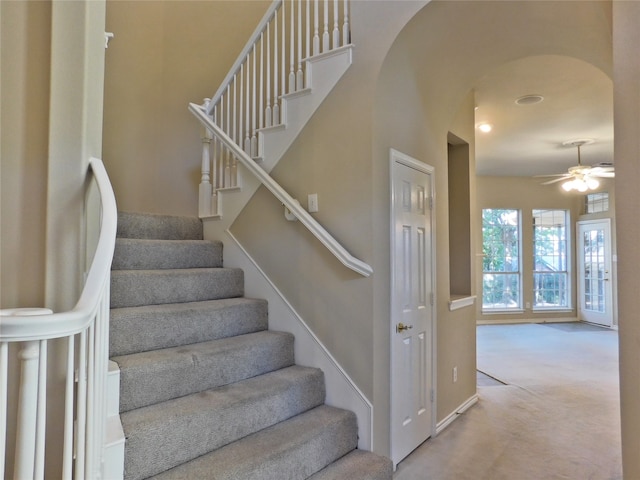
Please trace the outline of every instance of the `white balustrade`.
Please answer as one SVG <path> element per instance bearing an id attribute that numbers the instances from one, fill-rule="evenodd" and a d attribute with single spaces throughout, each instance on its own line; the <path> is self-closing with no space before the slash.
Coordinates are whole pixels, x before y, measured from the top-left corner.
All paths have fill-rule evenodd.
<path id="1" fill-rule="evenodd" d="M 93 212 L 101 218 L 100 236 L 80 299 L 71 311 L 55 313 L 47 309 L 6 309 L 0 311 L 0 423 L 0 478 L 6 478 L 8 421 L 8 371 L 19 372 L 18 403 L 16 412 L 11 412 L 16 421 L 15 450 L 13 465 L 13 479 L 44 479 L 46 469 L 45 438 L 62 447 L 62 471 L 47 473 L 50 478 L 77 479 L 98 479 L 102 477 L 102 457 L 105 446 L 106 406 L 106 387 L 108 351 L 109 293 L 110 269 L 115 243 L 117 211 L 112 189 L 102 162 L 91 158 L 89 165 L 100 193 L 101 205 L 100 212 Z M 47 355 L 50 339 L 65 339 L 61 348 L 66 348 L 65 386 L 63 432 L 59 438 L 47 437 L 46 427 L 48 410 L 47 376 L 48 372 Z M 19 347 L 16 359 L 9 355 L 9 346 L 12 342 Z M 76 356 L 76 345 L 80 350 Z"/>
<path id="2" fill-rule="evenodd" d="M 282 97 L 307 88 L 311 83 L 306 70 L 306 60 L 341 47 L 350 43 L 349 22 L 349 0 L 275 0 L 269 8 L 216 93 L 210 100 L 205 99 L 203 105 L 210 117 L 217 126 L 250 156 L 257 159 L 263 154 L 258 151 L 258 133 L 262 130 L 282 125 L 285 116 L 282 110 Z M 202 171 L 199 192 L 199 216 L 206 217 L 218 215 L 218 190 L 238 188 L 237 158 L 213 133 L 207 132 L 202 137 Z M 319 29 L 320 22 L 323 26 L 321 44 Z M 330 23 L 334 28 L 329 31 Z"/>

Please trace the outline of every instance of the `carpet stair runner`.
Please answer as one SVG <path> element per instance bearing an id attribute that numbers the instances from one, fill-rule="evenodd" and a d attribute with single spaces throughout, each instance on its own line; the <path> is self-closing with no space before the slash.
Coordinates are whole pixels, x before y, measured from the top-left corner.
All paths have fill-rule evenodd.
<path id="1" fill-rule="evenodd" d="M 265 300 L 244 298 L 243 271 L 223 266 L 221 242 L 202 240 L 202 225 L 200 219 L 120 212 L 111 283 L 110 357 L 120 366 L 120 413 L 126 439 L 124 478 L 257 480 L 310 479 L 315 480 L 340 479 L 389 480 L 393 477 L 391 460 L 357 449 L 357 421 L 352 412 L 325 405 L 324 377 L 321 370 L 295 365 L 292 334 L 268 331 L 267 304 Z"/>

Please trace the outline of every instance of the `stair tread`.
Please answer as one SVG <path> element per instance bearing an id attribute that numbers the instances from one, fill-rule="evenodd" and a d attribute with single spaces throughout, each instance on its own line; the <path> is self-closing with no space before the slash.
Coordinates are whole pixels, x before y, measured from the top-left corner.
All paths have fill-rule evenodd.
<path id="1" fill-rule="evenodd" d="M 293 335 L 285 332 L 264 331 L 234 337 L 122 356 L 111 358 L 120 366 L 120 411 L 125 411 L 225 385 L 290 366 L 294 364 Z"/>
<path id="2" fill-rule="evenodd" d="M 354 450 L 344 456 L 309 478 L 308 480 L 342 480 L 347 479 L 370 480 L 391 480 L 393 476 L 393 464 L 391 460 L 387 458 L 367 451 L 359 450 Z"/>
<path id="3" fill-rule="evenodd" d="M 182 303 L 233 297 L 241 297 L 244 293 L 244 273 L 240 268 L 200 268 L 156 270 L 113 270 L 111 276 L 111 308 L 170 303 Z"/>
<path id="4" fill-rule="evenodd" d="M 133 269 L 140 270 L 190 268 L 210 268 L 223 266 L 222 255 L 223 246 L 221 241 L 199 240 L 173 240 L 117 238 L 111 270 L 129 270 Z"/>
<path id="5" fill-rule="evenodd" d="M 120 414 L 127 443 L 127 452 L 125 458 L 125 478 L 133 480 L 150 476 L 171 468 L 265 428 L 321 405 L 324 401 L 325 390 L 322 370 L 306 367 L 293 366 L 229 385 L 144 407 Z"/>
<path id="6" fill-rule="evenodd" d="M 203 237 L 202 221 L 197 217 L 165 215 L 147 213 L 127 212 L 118 212 L 117 238 L 140 238 L 163 239 L 188 239 L 201 240 Z"/>
<path id="7" fill-rule="evenodd" d="M 169 480 L 203 478 L 219 480 L 260 480 L 305 479 L 355 448 L 357 444 L 357 429 L 355 416 L 352 412 L 328 406 L 322 405 L 195 459 L 153 477 L 159 480 Z"/>
<path id="8" fill-rule="evenodd" d="M 139 306 L 110 309 L 110 356 L 117 356 L 163 348 L 168 348 L 265 330 L 268 326 L 267 300 L 242 297 L 194 302 Z"/>

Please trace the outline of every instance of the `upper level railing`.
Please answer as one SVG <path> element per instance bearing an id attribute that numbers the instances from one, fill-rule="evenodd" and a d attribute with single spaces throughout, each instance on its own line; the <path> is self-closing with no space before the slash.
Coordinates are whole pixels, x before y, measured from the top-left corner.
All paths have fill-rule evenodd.
<path id="1" fill-rule="evenodd" d="M 58 443 L 63 445 L 62 472 L 53 475 L 58 478 L 91 479 L 101 478 L 106 419 L 106 383 L 108 364 L 108 342 L 110 270 L 115 244 L 117 213 L 115 198 L 102 160 L 92 158 L 89 162 L 89 169 L 92 173 L 100 195 L 100 210 L 93 213 L 100 216 L 100 231 L 96 248 L 81 296 L 74 308 L 68 312 L 54 313 L 46 309 L 9 309 L 0 311 L 0 457 L 0 478 L 5 478 L 8 417 L 7 411 L 8 379 L 10 372 L 20 372 L 15 444 L 14 479 L 42 479 L 45 471 L 45 430 L 48 398 L 47 393 L 47 352 L 49 341 L 55 339 L 65 339 L 65 359 L 64 432 Z M 9 344 L 18 344 L 19 352 L 16 359 L 9 355 Z"/>
<path id="2" fill-rule="evenodd" d="M 202 105 L 214 123 L 238 146 L 250 157 L 257 158 L 263 153 L 258 151 L 258 130 L 279 126 L 286 122 L 282 106 L 282 97 L 308 88 L 310 84 L 305 60 L 317 55 L 335 50 L 350 43 L 349 10 L 349 0 L 274 0 L 214 96 Z M 237 160 L 219 139 L 206 130 L 203 141 L 202 173 L 200 187 L 200 217 L 217 215 L 217 190 L 237 188 Z"/>

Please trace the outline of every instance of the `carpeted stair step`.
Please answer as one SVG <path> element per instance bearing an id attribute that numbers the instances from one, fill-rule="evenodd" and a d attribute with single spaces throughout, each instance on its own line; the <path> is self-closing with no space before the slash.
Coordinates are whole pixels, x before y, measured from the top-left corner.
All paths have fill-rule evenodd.
<path id="1" fill-rule="evenodd" d="M 142 213 L 118 212 L 117 237 L 122 238 L 154 239 L 175 240 L 203 240 L 203 229 L 201 219 L 194 217 L 174 216 Z"/>
<path id="2" fill-rule="evenodd" d="M 165 240 L 117 238 L 111 270 L 142 270 L 165 269 L 194 268 L 214 268 L 223 266 L 222 255 L 222 243 L 218 241 L 192 240 Z"/>
<path id="3" fill-rule="evenodd" d="M 174 467 L 318 406 L 324 402 L 325 393 L 324 378 L 322 370 L 306 367 L 293 366 L 229 385 L 126 412 L 120 415 L 126 439 L 125 454 L 125 479 L 130 480 L 143 479 Z M 249 451 L 245 454 L 250 457 L 259 452 Z M 302 431 L 296 429 L 296 436 L 304 435 Z M 339 440 L 331 436 L 329 444 Z M 356 437 L 355 428 L 351 436 Z M 321 452 L 313 451 L 316 456 Z"/>
<path id="4" fill-rule="evenodd" d="M 113 270 L 111 276 L 111 308 L 117 308 L 148 305 L 194 302 L 224 298 L 241 297 L 244 292 L 244 278 L 242 269 L 218 268 L 200 268 L 196 269 L 158 270 Z"/>
<path id="5" fill-rule="evenodd" d="M 111 358 L 120 366 L 120 411 L 122 412 L 240 381 L 293 365 L 294 361 L 294 338 L 290 333 L 265 331 L 230 338 Z"/>
<path id="6" fill-rule="evenodd" d="M 265 299 L 231 298 L 208 301 L 132 307 L 112 309 L 110 313 L 110 356 L 118 356 L 164 348 L 180 346 L 266 330 L 268 326 L 268 307 Z"/>
<path id="7" fill-rule="evenodd" d="M 347 479 L 370 480 L 390 480 L 393 475 L 393 464 L 391 460 L 385 457 L 361 450 L 354 450 L 338 460 L 312 476 L 307 480 L 343 480 Z"/>
<path id="8" fill-rule="evenodd" d="M 323 405 L 243 439 L 154 477 L 158 480 L 199 479 L 224 480 L 300 480 L 305 479 L 355 448 L 357 444 L 357 424 L 355 415 L 351 412 Z M 342 479 L 361 479 L 359 475 Z"/>

